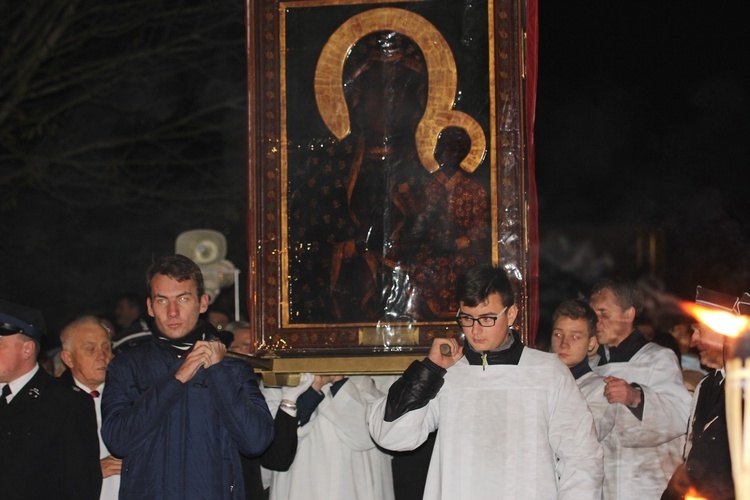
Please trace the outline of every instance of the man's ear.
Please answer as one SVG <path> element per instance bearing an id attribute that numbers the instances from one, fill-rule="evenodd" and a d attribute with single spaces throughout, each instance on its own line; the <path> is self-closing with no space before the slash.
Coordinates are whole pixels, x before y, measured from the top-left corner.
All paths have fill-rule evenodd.
<path id="1" fill-rule="evenodd" d="M 200 298 L 200 313 L 204 313 L 207 309 L 209 304 L 209 295 L 204 293 Z"/>
<path id="2" fill-rule="evenodd" d="M 508 325 L 511 326 L 515 323 L 516 318 L 518 314 L 518 307 L 514 304 L 508 308 L 507 315 L 508 321 Z"/>
<path id="3" fill-rule="evenodd" d="M 22 354 L 25 359 L 31 358 L 36 356 L 36 345 L 34 341 L 30 339 L 24 341 L 22 349 Z"/>
<path id="4" fill-rule="evenodd" d="M 72 356 L 70 352 L 62 349 L 61 354 L 61 359 L 66 366 L 71 369 L 73 368 L 73 360 Z"/>
<path id="5" fill-rule="evenodd" d="M 149 296 L 146 300 L 147 306 L 147 311 L 150 317 L 155 317 L 152 307 L 152 304 L 151 299 Z"/>
<path id="6" fill-rule="evenodd" d="M 597 349 L 598 345 L 597 339 L 595 335 L 589 338 L 589 342 L 587 351 L 589 354 L 594 352 Z"/>
<path id="7" fill-rule="evenodd" d="M 636 315 L 636 311 L 634 307 L 630 306 L 625 312 L 626 320 L 627 318 L 630 322 L 634 322 Z"/>

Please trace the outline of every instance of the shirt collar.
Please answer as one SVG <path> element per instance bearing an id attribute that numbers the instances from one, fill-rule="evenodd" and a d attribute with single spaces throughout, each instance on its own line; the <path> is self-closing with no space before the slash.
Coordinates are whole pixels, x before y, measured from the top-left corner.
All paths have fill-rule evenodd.
<path id="1" fill-rule="evenodd" d="M 99 392 L 99 394 L 102 394 L 104 386 L 104 383 L 102 383 L 97 387 L 94 389 L 90 388 L 73 376 L 73 379 L 76 385 L 77 386 L 85 392 L 87 393 L 91 393 L 91 391 L 95 390 Z"/>
<path id="2" fill-rule="evenodd" d="M 9 383 L 12 393 L 6 397 L 6 402 L 10 402 L 24 387 L 33 377 L 39 369 L 39 364 L 37 363 L 30 371 L 18 378 L 14 380 Z"/>

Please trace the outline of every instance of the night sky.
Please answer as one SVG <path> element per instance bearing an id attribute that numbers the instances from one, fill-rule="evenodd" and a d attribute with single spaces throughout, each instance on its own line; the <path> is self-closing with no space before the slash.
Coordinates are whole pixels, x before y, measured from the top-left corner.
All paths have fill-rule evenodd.
<path id="1" fill-rule="evenodd" d="M 750 40 L 735 2 L 726 11 L 680 2 L 653 2 L 646 4 L 614 2 L 540 2 L 539 79 L 536 130 L 538 191 L 540 204 L 542 316 L 558 301 L 580 291 L 584 293 L 599 274 L 618 274 L 637 280 L 654 271 L 662 291 L 692 301 L 696 284 L 737 295 L 750 288 L 750 229 L 747 217 L 750 201 L 746 195 L 750 173 L 748 101 L 749 69 L 744 53 Z M 638 267 L 632 253 L 636 235 L 646 232 L 659 241 L 655 268 Z"/>
<path id="2" fill-rule="evenodd" d="M 749 200 L 745 193 L 750 175 L 748 101 L 750 76 L 744 52 L 750 39 L 737 2 L 721 8 L 682 2 L 621 3 L 543 0 L 539 6 L 539 80 L 536 131 L 537 179 L 540 209 L 542 329 L 553 305 L 588 288 L 600 275 L 616 273 L 637 279 L 654 272 L 663 291 L 690 300 L 697 284 L 736 295 L 750 289 L 750 253 Z M 247 275 L 244 219 L 245 137 L 235 132 L 245 119 L 245 108 L 239 104 L 218 118 L 235 129 L 212 142 L 224 148 L 210 181 L 226 183 L 224 203 L 188 199 L 162 210 L 135 211 L 112 206 L 82 209 L 62 205 L 46 193 L 25 187 L 14 193 L 12 205 L 3 194 L 0 216 L 4 237 L 0 245 L 0 296 L 41 308 L 54 328 L 84 311 L 110 312 L 115 297 L 122 292 L 142 289 L 142 274 L 153 255 L 172 253 L 174 240 L 181 231 L 201 227 L 215 228 L 228 235 L 231 260 Z M 244 41 L 239 23 L 232 56 L 204 69 L 201 78 L 220 75 L 220 85 L 196 79 L 182 106 L 242 88 Z M 658 241 L 656 268 L 640 265 L 634 259 L 635 240 L 645 233 Z M 120 103 L 136 99 L 147 112 L 146 94 L 134 86 L 111 98 Z M 186 85 L 150 89 L 174 97 Z M 233 6 L 241 17 L 242 5 Z"/>

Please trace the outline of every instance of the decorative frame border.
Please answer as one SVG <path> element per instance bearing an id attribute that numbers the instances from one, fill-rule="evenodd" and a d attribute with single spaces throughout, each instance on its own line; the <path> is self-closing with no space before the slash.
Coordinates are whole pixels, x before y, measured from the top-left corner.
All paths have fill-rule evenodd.
<path id="1" fill-rule="evenodd" d="M 285 75 L 285 18 L 290 9 L 339 6 L 359 6 L 363 8 L 400 7 L 437 2 L 441 0 L 289 0 L 247 0 L 248 53 L 249 159 L 248 174 L 248 250 L 249 254 L 248 301 L 249 320 L 255 331 L 258 354 L 358 354 L 374 352 L 417 352 L 425 350 L 434 336 L 454 335 L 456 328 L 451 322 L 441 321 L 412 324 L 328 323 L 291 324 L 288 320 L 288 252 L 286 247 L 286 171 L 284 162 L 286 142 Z M 525 164 L 523 85 L 523 5 L 517 0 L 488 0 L 489 79 L 491 92 L 489 152 L 491 168 L 492 261 L 504 267 L 514 283 L 521 312 L 516 324 L 527 340 L 529 267 L 528 200 L 528 174 Z M 397 341 L 377 344 L 378 337 Z"/>

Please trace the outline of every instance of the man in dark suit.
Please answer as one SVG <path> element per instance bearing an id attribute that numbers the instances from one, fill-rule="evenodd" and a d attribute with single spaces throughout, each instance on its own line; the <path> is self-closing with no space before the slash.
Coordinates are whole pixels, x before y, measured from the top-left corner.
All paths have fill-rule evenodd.
<path id="1" fill-rule="evenodd" d="M 38 364 L 37 359 L 44 330 L 44 319 L 39 311 L 0 299 L 0 430 L 0 494 L 3 499 L 15 500 L 60 499 L 98 499 L 102 480 L 99 457 L 96 417 L 91 397 L 79 389 L 53 378 Z"/>
<path id="2" fill-rule="evenodd" d="M 732 473 L 726 413 L 724 381 L 725 375 L 725 350 L 731 347 L 732 339 L 717 332 L 704 323 L 694 323 L 690 347 L 696 347 L 699 352 L 701 365 L 709 369 L 709 373 L 700 381 L 695 390 L 688 430 L 684 464 L 677 467 L 661 499 L 666 500 L 681 499 L 691 488 L 697 497 L 713 500 L 734 500 L 735 494 Z M 696 293 L 696 302 L 703 306 L 726 312 L 748 314 L 736 297 L 698 287 Z"/>

